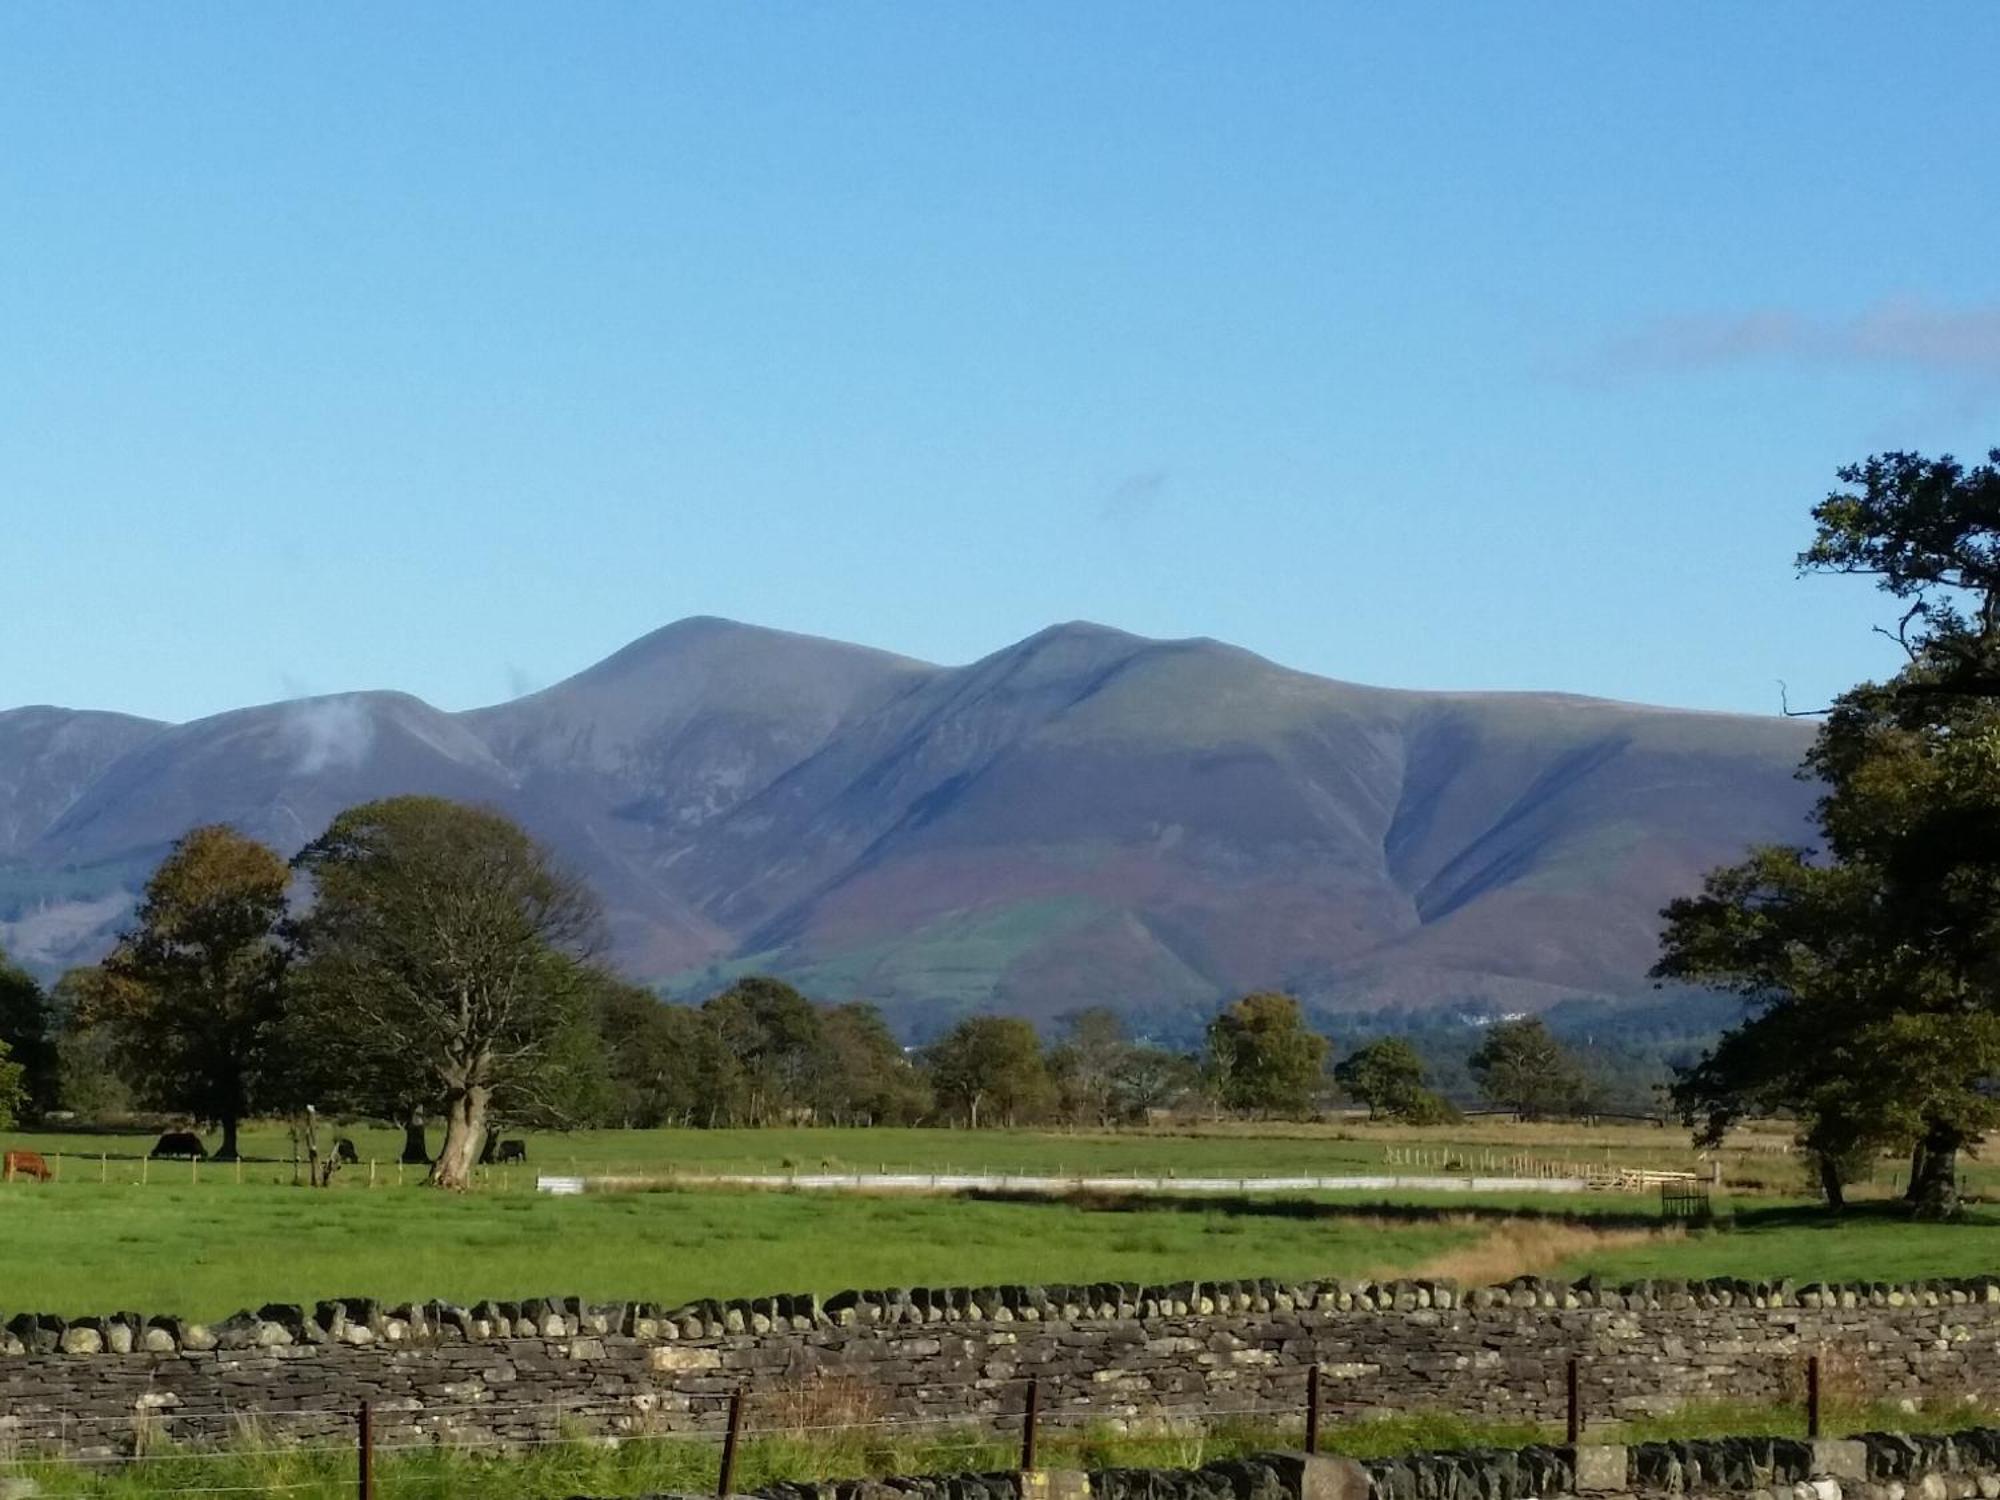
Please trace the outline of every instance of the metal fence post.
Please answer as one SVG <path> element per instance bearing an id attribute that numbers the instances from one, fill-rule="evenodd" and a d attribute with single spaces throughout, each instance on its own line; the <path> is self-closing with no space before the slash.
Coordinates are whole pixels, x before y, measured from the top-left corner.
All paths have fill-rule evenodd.
<path id="1" fill-rule="evenodd" d="M 1808 1438 L 1816 1440 L 1821 1437 L 1821 1367 L 1819 1354 L 1808 1356 L 1806 1373 L 1807 1417 Z"/>
<path id="2" fill-rule="evenodd" d="M 1037 1450 L 1039 1406 L 1039 1379 L 1031 1376 L 1027 1385 L 1023 1423 L 1020 1467 L 1024 1472 L 1033 1471 L 1037 1466 Z"/>
<path id="3" fill-rule="evenodd" d="M 1583 1427 L 1579 1385 L 1579 1360 L 1573 1356 L 1567 1363 L 1566 1378 L 1566 1432 L 1568 1445 L 1574 1447 L 1579 1443 Z"/>
<path id="4" fill-rule="evenodd" d="M 1321 1417 L 1321 1368 L 1316 1364 L 1309 1368 L 1307 1382 L 1307 1402 L 1305 1450 L 1308 1455 L 1319 1453 Z"/>
<path id="5" fill-rule="evenodd" d="M 363 1400 L 360 1405 L 358 1415 L 358 1490 L 359 1500 L 374 1500 L 372 1409 L 370 1401 Z"/>
<path id="6" fill-rule="evenodd" d="M 717 1489 L 718 1498 L 728 1496 L 732 1490 L 740 1432 L 744 1394 L 740 1387 L 730 1395 L 728 1416 Z"/>

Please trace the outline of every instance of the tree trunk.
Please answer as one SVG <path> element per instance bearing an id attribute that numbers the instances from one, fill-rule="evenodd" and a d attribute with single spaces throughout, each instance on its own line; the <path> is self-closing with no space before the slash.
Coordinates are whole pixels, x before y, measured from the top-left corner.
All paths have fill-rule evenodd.
<path id="1" fill-rule="evenodd" d="M 1962 1142 L 1962 1135 L 1955 1128 L 1934 1123 L 1928 1129 L 1921 1147 L 1921 1174 L 1913 1178 L 1908 1198 L 1914 1217 L 1927 1220 L 1945 1220 L 1957 1218 L 1961 1210 L 1957 1178 L 1957 1154 Z"/>
<path id="2" fill-rule="evenodd" d="M 401 1157 L 402 1163 L 409 1165 L 429 1165 L 431 1159 L 426 1146 L 424 1117 L 422 1111 L 413 1111 L 404 1121 L 405 1143 Z"/>
<path id="3" fill-rule="evenodd" d="M 431 1186 L 461 1191 L 470 1185 L 472 1171 L 479 1161 L 487 1130 L 487 1114 L 490 1090 L 482 1086 L 470 1086 L 451 1096 L 445 1110 L 445 1136 L 428 1178 Z"/>
<path id="4" fill-rule="evenodd" d="M 1829 1207 L 1838 1213 L 1846 1207 L 1844 1185 L 1838 1163 L 1828 1153 L 1817 1153 L 1817 1167 L 1821 1190 Z"/>
<path id="5" fill-rule="evenodd" d="M 220 1122 L 223 1133 L 222 1142 L 210 1159 L 217 1161 L 237 1161 L 239 1153 L 238 1141 L 239 1129 L 239 1121 L 234 1118 L 226 1118 Z"/>
<path id="6" fill-rule="evenodd" d="M 1903 1195 L 1906 1203 L 1913 1205 L 1918 1201 L 1919 1188 L 1925 1176 L 1926 1148 L 1926 1139 L 1920 1136 L 1912 1147 L 1908 1181 Z"/>

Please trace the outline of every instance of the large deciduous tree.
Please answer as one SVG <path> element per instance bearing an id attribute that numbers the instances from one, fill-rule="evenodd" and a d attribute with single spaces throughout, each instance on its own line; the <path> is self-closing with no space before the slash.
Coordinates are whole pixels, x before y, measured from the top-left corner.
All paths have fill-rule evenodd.
<path id="1" fill-rule="evenodd" d="M 594 898 L 529 836 L 500 813 L 427 797 L 400 797 L 348 809 L 294 863 L 310 881 L 310 908 L 294 929 L 316 1028 L 344 1031 L 357 1076 L 386 1079 L 403 1108 L 418 1090 L 435 1102 L 446 1129 L 428 1180 L 437 1187 L 466 1187 L 496 1109 L 513 1119 L 560 1112 L 576 1080 L 576 1039 L 598 995 L 599 976 L 584 961 L 599 924 Z"/>
<path id="2" fill-rule="evenodd" d="M 1329 1040 L 1308 1028 L 1297 1000 L 1277 992 L 1257 992 L 1240 999 L 1216 1015 L 1206 1028 L 1207 1070 L 1218 1100 L 1230 1109 L 1296 1117 L 1309 1113 L 1323 1081 L 1331 1050 Z"/>
<path id="3" fill-rule="evenodd" d="M 722 1066 L 719 1036 L 696 1008 L 664 1002 L 650 991 L 631 984 L 609 982 L 599 990 L 598 1025 L 603 1041 L 612 1093 L 605 1121 L 632 1129 L 710 1123 L 701 1113 L 710 1097 L 707 1085 Z"/>
<path id="4" fill-rule="evenodd" d="M 1052 1105 L 1054 1096 L 1039 1038 L 1030 1022 L 1016 1018 L 977 1016 L 961 1021 L 927 1050 L 926 1061 L 938 1103 L 976 1128 L 984 1122 L 1011 1125 L 1040 1116 Z"/>
<path id="5" fill-rule="evenodd" d="M 2000 1121 L 2000 606 L 2000 451 L 1980 467 L 1892 452 L 1840 471 L 1843 486 L 1815 508 L 1816 537 L 1799 559 L 1802 570 L 1868 575 L 1905 606 L 1892 632 L 1908 662 L 1889 682 L 1858 686 L 1833 704 L 1804 766 L 1825 788 L 1814 815 L 1821 849 L 1767 848 L 1709 877 L 1701 894 L 1669 906 L 1659 975 L 1735 990 L 1751 999 L 1754 1013 L 1681 1079 L 1675 1095 L 1685 1114 L 1711 1139 L 1748 1112 L 1775 1108 L 1796 1113 L 1830 1201 L 1839 1205 L 1846 1176 L 1881 1147 L 1913 1150 L 1908 1202 L 1924 1217 L 1955 1215 L 1957 1155 Z"/>
<path id="6" fill-rule="evenodd" d="M 750 976 L 739 980 L 706 1002 L 702 1012 L 716 1030 L 733 1062 L 732 1117 L 754 1127 L 779 1122 L 789 1116 L 809 1112 L 828 1065 L 822 1013 L 792 985 L 768 976 Z"/>
<path id="7" fill-rule="evenodd" d="M 1425 1065 L 1414 1047 L 1406 1039 L 1393 1037 L 1377 1040 L 1352 1053 L 1332 1070 L 1335 1080 L 1345 1092 L 1367 1107 L 1371 1118 L 1382 1116 L 1401 1118 L 1422 1107 L 1425 1094 Z"/>
<path id="8" fill-rule="evenodd" d="M 815 1115 L 837 1124 L 914 1124 L 929 1112 L 933 1099 L 929 1081 L 915 1068 L 876 1007 L 859 1001 L 831 1007 L 821 1012 L 821 1039 L 827 1061 L 818 1078 Z"/>
<path id="9" fill-rule="evenodd" d="M 106 1029 L 123 1072 L 146 1103 L 220 1125 L 224 1136 L 215 1157 L 228 1161 L 237 1157 L 239 1122 L 261 1103 L 258 1092 L 271 1073 L 273 1043 L 282 1006 L 287 953 L 278 935 L 285 915 L 290 872 L 276 852 L 224 825 L 198 826 L 179 840 L 148 882 L 134 927 L 123 935 L 103 965 L 86 1023 Z"/>
<path id="10" fill-rule="evenodd" d="M 1049 1066 L 1065 1115 L 1080 1123 L 1110 1125 L 1120 1112 L 1119 1083 L 1122 1068 L 1134 1048 L 1122 1018 L 1110 1007 L 1096 1006 L 1062 1016 L 1063 1038 L 1049 1056 Z"/>
<path id="11" fill-rule="evenodd" d="M 1501 1021 L 1490 1026 L 1468 1059 L 1468 1066 L 1484 1098 L 1494 1105 L 1511 1110 L 1526 1121 L 1587 1111 L 1592 1101 L 1592 1086 L 1580 1063 L 1537 1016 Z"/>

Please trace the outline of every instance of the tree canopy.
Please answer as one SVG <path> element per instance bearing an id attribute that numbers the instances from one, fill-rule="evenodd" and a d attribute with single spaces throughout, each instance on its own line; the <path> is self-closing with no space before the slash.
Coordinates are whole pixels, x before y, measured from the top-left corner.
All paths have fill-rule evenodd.
<path id="1" fill-rule="evenodd" d="M 1890 633 L 1907 653 L 1906 667 L 1885 683 L 1862 683 L 1831 705 L 1803 768 L 1824 787 L 1814 814 L 1819 848 L 1764 848 L 1707 878 L 1701 893 L 1668 906 L 1659 976 L 1734 990 L 1751 1000 L 1754 1013 L 1679 1080 L 1676 1101 L 1711 1140 L 1753 1109 L 1795 1112 L 1830 1202 L 1841 1203 L 1845 1181 L 1882 1148 L 1912 1150 L 1909 1201 L 1920 1214 L 1956 1213 L 1956 1158 L 2000 1120 L 2000 683 L 2000 470 L 1892 452 L 1840 471 L 1845 486 L 1815 508 L 1816 537 L 1799 559 L 1803 570 L 1866 574 L 1906 607 Z"/>
<path id="2" fill-rule="evenodd" d="M 579 1046 L 596 997 L 596 978 L 584 961 L 599 921 L 593 896 L 523 831 L 497 812 L 425 797 L 401 797 L 348 809 L 294 861 L 311 882 L 311 907 L 294 929 L 321 1030 L 343 1030 L 361 1079 L 378 1079 L 389 1095 L 377 1107 L 402 1109 L 413 1086 L 439 1104 L 447 1130 L 429 1176 L 434 1185 L 462 1189 L 479 1159 L 493 1114 L 560 1118 L 578 1079 Z"/>
<path id="3" fill-rule="evenodd" d="M 59 1079 L 55 1043 L 51 1028 L 49 1004 L 39 983 L 0 951 L 0 1055 L 10 1060 L 16 1088 L 15 1112 L 29 1116 L 41 1116 L 57 1106 Z"/>
<path id="4" fill-rule="evenodd" d="M 961 1021 L 928 1049 L 927 1059 L 938 1103 L 976 1128 L 984 1115 L 989 1122 L 1012 1124 L 1036 1116 L 1050 1107 L 1054 1097 L 1039 1038 L 1031 1024 L 1016 1017 L 974 1016 Z"/>
<path id="5" fill-rule="evenodd" d="M 0 1128 L 10 1127 L 15 1123 L 26 1096 L 23 1080 L 24 1071 L 20 1065 L 11 1061 L 9 1051 L 5 1043 L 0 1041 Z"/>
<path id="6" fill-rule="evenodd" d="M 198 827 L 180 839 L 149 881 L 133 928 L 124 934 L 104 964 L 88 1021 L 105 1027 L 126 1073 L 147 1103 L 219 1124 L 224 1134 L 217 1158 L 236 1158 L 238 1124 L 256 1107 L 274 1066 L 273 1045 L 281 1010 L 287 953 L 279 938 L 290 875 L 284 861 L 267 847 L 223 825 Z"/>
<path id="7" fill-rule="evenodd" d="M 1217 1014 L 1207 1027 L 1207 1067 L 1218 1100 L 1229 1108 L 1296 1117 L 1309 1113 L 1322 1082 L 1331 1049 L 1328 1041 L 1307 1026 L 1297 1000 L 1277 992 L 1259 992 L 1243 997 Z"/>
<path id="8" fill-rule="evenodd" d="M 1579 1060 L 1557 1039 L 1540 1017 L 1522 1017 L 1494 1023 L 1468 1059 L 1468 1066 L 1485 1100 L 1497 1106 L 1512 1110 L 1525 1121 L 1584 1112 L 1592 1101 L 1591 1083 Z"/>
<path id="9" fill-rule="evenodd" d="M 1368 1108 L 1371 1118 L 1384 1117 L 1420 1123 L 1434 1123 L 1452 1114 L 1450 1107 L 1427 1087 L 1427 1073 L 1422 1057 L 1406 1038 L 1388 1037 L 1370 1043 L 1354 1052 L 1334 1068 L 1333 1077 L 1343 1090 Z"/>

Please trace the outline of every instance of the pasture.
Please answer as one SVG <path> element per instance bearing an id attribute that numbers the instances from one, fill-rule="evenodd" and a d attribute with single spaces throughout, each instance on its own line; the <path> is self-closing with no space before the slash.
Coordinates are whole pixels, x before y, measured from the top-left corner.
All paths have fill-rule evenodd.
<path id="1" fill-rule="evenodd" d="M 554 1293 L 674 1303 L 700 1297 L 915 1284 L 1430 1274 L 1481 1283 L 1520 1274 L 1845 1279 L 1986 1273 L 2000 1266 L 2000 1209 L 1977 1207 L 1966 1225 L 1928 1228 L 1865 1209 L 1837 1223 L 1796 1196 L 1797 1165 L 1773 1134 L 1749 1135 L 1726 1160 L 1721 1226 L 1688 1234 L 1662 1224 L 1651 1194 L 1331 1194 L 1313 1198 L 881 1196 L 681 1188 L 554 1198 L 532 1191 L 537 1172 L 638 1175 L 674 1172 L 870 1170 L 1209 1175 L 1420 1172 L 1522 1157 L 1687 1169 L 1696 1163 L 1684 1132 L 1639 1124 L 1521 1126 L 1492 1120 L 1422 1131 L 1356 1122 L 1314 1126 L 1217 1126 L 1144 1131 L 801 1129 L 530 1134 L 527 1166 L 488 1169 L 475 1192 L 444 1196 L 419 1187 L 423 1168 L 398 1169 L 401 1132 L 362 1124 L 327 1127 L 320 1144 L 349 1135 L 362 1158 L 323 1192 L 295 1186 L 291 1134 L 281 1125 L 247 1127 L 244 1164 L 144 1160 L 152 1135 L 11 1133 L 4 1144 L 32 1147 L 60 1164 L 60 1181 L 0 1186 L 0 1278 L 10 1307 L 78 1314 L 124 1307 L 210 1318 L 262 1303 L 347 1295 L 468 1301 Z"/>
<path id="2" fill-rule="evenodd" d="M 2000 1212 L 1981 1207 L 1965 1225 L 1921 1226 L 1863 1213 L 1837 1225 L 1812 1208 L 1740 1204 L 1732 1226 L 1685 1234 L 1658 1222 L 1645 1199 L 1404 1195 L 1392 1203 L 1360 1194 L 1305 1198 L 867 1196 L 777 1191 L 677 1190 L 558 1198 L 521 1191 L 441 1195 L 413 1186 L 325 1192 L 260 1183 L 234 1188 L 73 1182 L 0 1188 L 0 1277 L 10 1308 L 76 1314 L 131 1308 L 211 1319 L 247 1306 L 347 1294 L 402 1300 L 567 1294 L 658 1302 L 859 1286 L 1203 1278 L 1434 1275 L 1483 1284 L 1520 1274 L 1845 1279 L 1977 1274 L 2000 1265 Z"/>

